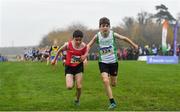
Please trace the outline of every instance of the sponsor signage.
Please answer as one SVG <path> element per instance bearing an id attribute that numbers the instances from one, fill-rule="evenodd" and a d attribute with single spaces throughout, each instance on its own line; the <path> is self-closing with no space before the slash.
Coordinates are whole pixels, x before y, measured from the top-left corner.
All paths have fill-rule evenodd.
<path id="1" fill-rule="evenodd" d="M 176 56 L 147 56 L 147 64 L 178 64 L 178 57 Z"/>

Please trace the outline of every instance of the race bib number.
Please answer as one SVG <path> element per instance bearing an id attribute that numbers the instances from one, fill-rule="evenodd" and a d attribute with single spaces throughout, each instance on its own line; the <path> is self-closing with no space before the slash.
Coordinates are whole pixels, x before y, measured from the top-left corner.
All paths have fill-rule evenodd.
<path id="1" fill-rule="evenodd" d="M 80 63 L 81 61 L 80 56 L 76 56 L 72 55 L 71 59 L 71 63 Z"/>
<path id="2" fill-rule="evenodd" d="M 113 53 L 113 47 L 111 46 L 106 47 L 100 48 L 100 53 L 103 55 L 111 53 Z"/>

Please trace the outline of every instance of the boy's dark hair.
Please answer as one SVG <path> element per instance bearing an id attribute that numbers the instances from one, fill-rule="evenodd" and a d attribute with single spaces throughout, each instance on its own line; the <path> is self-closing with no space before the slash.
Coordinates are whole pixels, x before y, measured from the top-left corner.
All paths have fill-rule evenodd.
<path id="1" fill-rule="evenodd" d="M 79 37 L 83 38 L 83 32 L 79 30 L 75 30 L 73 33 L 73 38 Z"/>
<path id="2" fill-rule="evenodd" d="M 102 17 L 101 19 L 100 17 L 99 24 L 99 28 L 101 25 L 102 24 L 106 24 L 110 25 L 110 20 L 106 17 Z"/>

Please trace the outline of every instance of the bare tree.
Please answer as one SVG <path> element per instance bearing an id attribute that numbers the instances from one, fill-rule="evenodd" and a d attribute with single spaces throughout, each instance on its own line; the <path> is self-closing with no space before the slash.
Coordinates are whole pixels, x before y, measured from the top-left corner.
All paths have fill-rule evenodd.
<path id="1" fill-rule="evenodd" d="M 148 23 L 152 23 L 152 20 L 153 14 L 143 11 L 143 12 L 137 14 L 137 19 L 139 24 L 142 25 L 146 25 Z"/>
<path id="2" fill-rule="evenodd" d="M 50 40 L 48 39 L 48 35 L 45 35 L 42 39 L 39 45 L 39 47 L 44 47 L 48 45 L 49 47 L 50 43 Z"/>

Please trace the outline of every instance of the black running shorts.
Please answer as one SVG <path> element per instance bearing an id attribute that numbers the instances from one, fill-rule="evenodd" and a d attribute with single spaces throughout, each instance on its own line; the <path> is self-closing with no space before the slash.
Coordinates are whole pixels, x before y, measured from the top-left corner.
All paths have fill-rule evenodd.
<path id="1" fill-rule="evenodd" d="M 118 72 L 118 62 L 114 63 L 108 63 L 110 64 L 99 62 L 99 68 L 101 73 L 105 72 L 112 76 L 117 76 Z"/>

